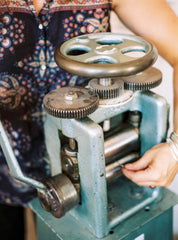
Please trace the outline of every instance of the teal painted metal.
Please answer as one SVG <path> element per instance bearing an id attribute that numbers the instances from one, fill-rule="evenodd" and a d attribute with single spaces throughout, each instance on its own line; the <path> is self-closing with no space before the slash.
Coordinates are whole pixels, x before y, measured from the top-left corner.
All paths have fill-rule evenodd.
<path id="1" fill-rule="evenodd" d="M 103 133 L 101 127 L 93 121 L 88 118 L 84 120 L 66 119 L 59 119 L 48 116 L 53 119 L 50 121 L 51 126 L 53 122 L 53 131 L 58 132 L 58 129 L 62 130 L 63 134 L 71 138 L 75 138 L 78 144 L 79 153 L 78 156 L 78 160 L 80 176 L 81 192 L 82 200 L 82 204 L 75 209 L 70 212 L 77 220 L 81 222 L 92 232 L 97 236 L 101 237 L 107 234 L 109 230 L 108 226 L 107 207 L 107 199 L 105 171 L 104 144 Z M 54 154 L 56 149 L 58 152 L 58 147 L 54 144 L 52 153 Z M 53 139 L 54 143 L 57 142 L 57 139 Z M 53 164 L 52 156 L 51 159 L 51 164 Z M 55 165 L 51 167 L 55 169 Z"/>
<path id="2" fill-rule="evenodd" d="M 155 202 L 151 204 L 146 208 L 139 211 L 129 218 L 121 223 L 116 227 L 110 230 L 108 236 L 104 237 L 103 240 L 168 240 L 173 240 L 172 219 L 172 214 L 173 206 L 178 203 L 178 196 L 174 193 L 167 189 L 164 189 L 163 194 L 162 200 Z M 60 219 L 56 219 L 48 213 L 43 210 L 38 201 L 38 199 L 34 199 L 29 205 L 36 214 L 37 220 L 38 240 L 94 240 L 98 239 L 91 233 L 81 224 L 78 222 L 69 214 Z"/>
<path id="3" fill-rule="evenodd" d="M 46 142 L 51 166 L 52 176 L 61 172 L 60 159 L 60 148 L 61 144 L 59 136 L 59 131 L 69 138 L 74 138 L 78 144 L 78 153 L 77 155 L 79 167 L 81 190 L 81 194 L 82 204 L 70 211 L 70 214 L 93 234 L 98 238 L 102 238 L 110 233 L 111 228 L 119 224 L 127 218 L 157 199 L 161 198 L 161 189 L 157 188 L 153 190 L 144 189 L 145 194 L 140 198 L 131 198 L 132 204 L 127 204 L 128 200 L 128 194 L 125 194 L 124 191 L 120 191 L 120 186 L 115 187 L 115 191 L 108 197 L 113 201 L 112 195 L 123 196 L 122 198 L 118 197 L 116 207 L 120 210 L 115 214 L 110 214 L 108 218 L 108 199 L 107 186 L 105 174 L 105 163 L 103 130 L 98 123 L 116 116 L 118 116 L 127 111 L 140 111 L 142 114 L 142 120 L 140 129 L 141 145 L 141 153 L 143 153 L 154 145 L 165 140 L 167 132 L 168 114 L 168 106 L 165 99 L 149 91 L 145 92 L 136 92 L 130 100 L 123 104 L 115 105 L 107 107 L 100 107 L 87 118 L 81 120 L 71 119 L 61 119 L 48 115 L 45 125 L 45 130 Z M 126 180 L 122 189 L 127 189 L 127 182 Z M 119 208 L 122 204 L 123 208 Z"/>

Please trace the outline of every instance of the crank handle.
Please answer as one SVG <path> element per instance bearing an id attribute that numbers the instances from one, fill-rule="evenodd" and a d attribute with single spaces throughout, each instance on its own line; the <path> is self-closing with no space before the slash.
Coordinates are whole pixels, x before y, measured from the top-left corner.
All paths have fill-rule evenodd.
<path id="1" fill-rule="evenodd" d="M 14 178 L 31 186 L 35 188 L 40 192 L 46 192 L 46 187 L 43 183 L 28 177 L 24 176 L 24 175 L 21 170 L 20 166 L 13 151 L 12 147 L 8 138 L 6 134 L 3 126 L 1 120 L 0 123 L 0 144 L 1 146 L 7 162 L 10 172 Z"/>

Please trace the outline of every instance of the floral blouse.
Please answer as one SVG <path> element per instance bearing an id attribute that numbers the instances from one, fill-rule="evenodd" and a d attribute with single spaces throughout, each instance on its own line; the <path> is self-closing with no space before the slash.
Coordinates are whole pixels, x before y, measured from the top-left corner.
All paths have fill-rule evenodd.
<path id="1" fill-rule="evenodd" d="M 0 117 L 11 143 L 16 156 L 24 174 L 37 180 L 50 175 L 49 167 L 45 160 L 46 153 L 43 135 L 43 122 L 42 101 L 45 94 L 50 91 L 56 88 L 67 86 L 82 85 L 86 80 L 74 75 L 72 75 L 59 68 L 54 61 L 54 50 L 60 43 L 78 35 L 96 32 L 105 32 L 110 30 L 109 21 L 109 17 L 111 9 L 111 0 L 47 0 L 39 14 L 36 13 L 32 0 L 1 0 L 0 3 Z M 11 175 L 7 166 L 2 150 L 0 150 L 0 203 L 5 203 L 13 205 L 24 205 L 34 197 L 36 196 L 36 190 L 14 179 Z"/>

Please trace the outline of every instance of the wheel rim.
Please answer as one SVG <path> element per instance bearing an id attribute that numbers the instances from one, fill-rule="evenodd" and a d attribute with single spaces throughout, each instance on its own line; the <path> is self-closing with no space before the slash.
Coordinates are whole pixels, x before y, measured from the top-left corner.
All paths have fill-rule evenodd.
<path id="1" fill-rule="evenodd" d="M 139 37 L 130 35 L 123 35 L 115 33 L 93 33 L 95 34 L 90 34 L 79 36 L 69 40 L 58 46 L 55 52 L 55 60 L 58 65 L 63 69 L 73 74 L 85 77 L 111 77 L 126 76 L 134 74 L 143 71 L 154 63 L 157 57 L 157 51 L 155 47 L 150 43 L 143 39 Z M 137 54 L 137 56 L 129 56 L 133 52 Z"/>

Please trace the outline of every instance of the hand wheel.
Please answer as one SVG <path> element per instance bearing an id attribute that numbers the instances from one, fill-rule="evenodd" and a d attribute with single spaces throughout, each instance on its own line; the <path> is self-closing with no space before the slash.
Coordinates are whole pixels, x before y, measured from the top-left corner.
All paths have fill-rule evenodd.
<path id="1" fill-rule="evenodd" d="M 86 77 L 105 78 L 125 76 L 132 75 L 143 71 L 153 64 L 157 57 L 157 51 L 155 47 L 150 43 L 143 39 L 139 37 L 131 35 L 123 35 L 115 33 L 94 33 L 92 34 L 84 35 L 73 38 L 65 42 L 56 48 L 55 55 L 55 60 L 58 65 L 63 69 L 70 73 L 81 76 Z"/>

